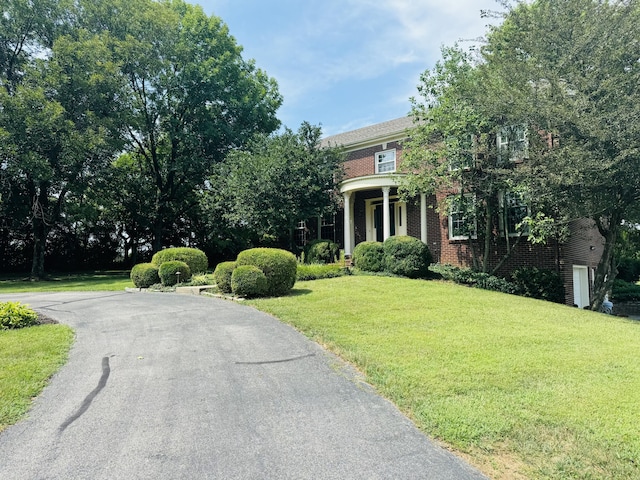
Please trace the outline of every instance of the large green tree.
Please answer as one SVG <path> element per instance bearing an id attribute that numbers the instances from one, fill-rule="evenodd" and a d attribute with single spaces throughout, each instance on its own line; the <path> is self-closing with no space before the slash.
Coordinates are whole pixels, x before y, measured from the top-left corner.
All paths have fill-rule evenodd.
<path id="1" fill-rule="evenodd" d="M 411 193 L 431 190 L 434 186 L 472 192 L 476 199 L 476 214 L 485 228 L 485 241 L 495 229 L 490 223 L 493 193 L 501 189 L 512 189 L 529 194 L 529 203 L 533 207 L 529 235 L 533 241 L 547 241 L 550 235 L 560 235 L 570 221 L 588 218 L 604 238 L 604 250 L 596 271 L 595 292 L 591 308 L 599 308 L 616 275 L 615 249 L 623 222 L 638 223 L 640 192 L 640 44 L 637 25 L 640 18 L 640 2 L 636 0 L 614 1 L 584 0 L 536 0 L 532 2 L 518 2 L 504 14 L 504 23 L 490 29 L 486 42 L 477 54 L 446 48 L 442 62 L 423 76 L 413 114 L 423 123 L 416 126 L 405 166 L 412 172 L 407 189 Z M 501 152 L 501 134 L 507 126 L 516 136 L 505 143 L 509 146 L 520 143 L 519 125 L 527 128 L 525 161 L 505 164 Z M 451 162 L 467 168 L 449 168 Z"/>
<path id="2" fill-rule="evenodd" d="M 483 69 L 482 61 L 475 52 L 467 52 L 456 46 L 442 48 L 442 60 L 421 75 L 417 97 L 412 98 L 412 115 L 416 121 L 407 144 L 401 169 L 408 174 L 402 181 L 401 192 L 405 195 L 414 196 L 420 193 L 433 194 L 447 193 L 438 206 L 439 210 L 447 216 L 451 210 L 464 213 L 465 218 L 460 220 L 455 237 L 467 237 L 474 268 L 479 271 L 495 273 L 510 256 L 523 237 L 524 228 L 506 218 L 509 211 L 505 206 L 505 198 L 525 198 L 529 209 L 537 207 L 514 172 L 528 153 L 517 135 L 528 137 L 528 128 L 519 120 L 509 119 L 500 107 L 502 103 L 493 90 L 496 79 Z M 500 240 L 507 246 L 499 257 L 491 253 L 500 250 L 495 246 Z M 499 139 L 504 148 L 498 148 Z"/>
<path id="3" fill-rule="evenodd" d="M 67 198 L 70 193 L 80 195 L 87 186 L 90 178 L 105 165 L 119 147 L 117 128 L 110 115 L 111 107 L 119 101 L 120 85 L 110 51 L 105 47 L 103 38 L 80 29 L 67 34 L 61 29 L 49 48 L 43 42 L 30 45 L 31 57 L 23 61 L 18 73 L 5 73 L 4 81 L 8 87 L 0 91 L 0 114 L 2 175 L 11 195 L 10 204 L 21 203 L 29 207 L 29 216 L 25 219 L 30 225 L 33 250 L 31 275 L 35 278 L 43 277 L 46 246 L 49 233 L 62 219 Z"/>
<path id="4" fill-rule="evenodd" d="M 33 245 L 32 276 L 43 276 L 45 252 L 60 252 L 61 245 L 89 245 L 100 235 L 109 245 L 116 236 L 124 240 L 126 251 L 136 252 L 138 244 L 149 242 L 154 250 L 193 237 L 192 230 L 203 226 L 196 194 L 202 191 L 214 165 L 230 150 L 239 148 L 256 134 L 273 132 L 279 125 L 275 113 L 281 102 L 275 81 L 242 57 L 242 51 L 219 18 L 206 16 L 201 8 L 176 0 L 8 0 L 2 3 L 0 22 L 0 226 L 2 233 L 0 252 L 4 256 Z"/>
<path id="5" fill-rule="evenodd" d="M 320 148 L 321 128 L 304 122 L 296 132 L 286 129 L 280 134 L 268 136 L 262 135 L 255 138 L 248 148 L 231 152 L 212 177 L 210 187 L 203 198 L 203 204 L 208 217 L 212 220 L 211 229 L 221 233 L 222 237 L 230 235 L 259 242 L 274 242 L 293 250 L 293 232 L 299 221 L 306 220 L 332 214 L 336 204 L 336 188 L 341 178 L 340 169 L 343 157 L 339 149 L 333 148 Z"/>
<path id="6" fill-rule="evenodd" d="M 503 103 L 507 114 L 525 119 L 540 130 L 553 135 L 554 142 L 541 142 L 531 150 L 530 157 L 520 172 L 533 190 L 553 204 L 569 218 L 591 218 L 604 239 L 604 251 L 596 269 L 595 292 L 591 307 L 598 309 L 616 274 L 616 245 L 623 221 L 635 222 L 639 221 L 640 177 L 640 39 L 637 32 L 640 21 L 640 2 L 636 0 L 612 1 L 584 0 L 538 0 L 531 3 L 521 3 L 509 12 L 503 24 L 489 35 L 483 54 L 488 69 L 501 80 L 503 95 L 511 101 Z"/>
<path id="7" fill-rule="evenodd" d="M 158 250 L 168 241 L 177 223 L 184 223 L 199 215 L 196 193 L 202 189 L 215 164 L 223 159 L 228 151 L 240 147 L 257 133 L 270 133 L 280 126 L 275 114 L 281 103 L 276 83 L 250 61 L 242 59 L 242 51 L 220 18 L 206 15 L 200 7 L 187 4 L 180 0 L 154 2 L 150 0 L 112 0 L 108 2 L 85 2 L 84 15 L 90 28 L 107 29 L 117 38 L 116 51 L 127 86 L 126 101 L 122 113 L 126 128 L 127 150 L 133 160 L 129 167 L 152 187 L 152 204 L 145 214 L 150 220 L 153 250 Z"/>

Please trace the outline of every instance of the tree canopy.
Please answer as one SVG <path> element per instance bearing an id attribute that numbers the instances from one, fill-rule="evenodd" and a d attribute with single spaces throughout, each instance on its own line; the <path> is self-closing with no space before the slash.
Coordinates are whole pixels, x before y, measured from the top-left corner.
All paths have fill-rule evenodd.
<path id="1" fill-rule="evenodd" d="M 407 187 L 409 192 L 422 191 L 435 180 L 441 185 L 455 186 L 475 193 L 507 187 L 527 192 L 537 211 L 546 216 L 532 215 L 530 235 L 554 229 L 536 229 L 536 218 L 559 225 L 580 218 L 590 218 L 604 238 L 604 253 L 597 268 L 592 308 L 598 308 L 615 277 L 615 246 L 623 221 L 638 222 L 640 194 L 640 123 L 640 42 L 636 28 L 640 19 L 640 2 L 632 0 L 606 2 L 594 0 L 536 0 L 532 2 L 519 2 L 505 13 L 504 22 L 488 32 L 487 41 L 476 54 L 456 48 L 445 50 L 443 59 L 434 70 L 423 75 L 419 91 L 423 99 L 414 102 L 414 115 L 423 122 L 415 129 L 413 147 L 423 147 L 410 155 L 414 158 L 406 164 L 417 173 Z M 515 168 L 486 168 L 488 159 L 500 160 L 501 128 L 518 125 L 527 127 L 526 159 Z M 451 169 L 442 163 L 442 157 L 458 161 L 468 157 L 468 133 L 474 138 L 474 162 L 471 169 Z"/>
<path id="2" fill-rule="evenodd" d="M 201 8 L 178 0 L 108 0 L 97 2 L 86 0 L 10 0 L 3 2 L 0 23 L 0 226 L 3 230 L 0 253 L 8 257 L 22 257 L 32 247 L 32 277 L 42 277 L 47 246 L 80 241 L 55 237 L 75 232 L 95 242 L 99 224 L 112 223 L 108 242 L 123 240 L 131 247 L 144 237 L 155 251 L 168 243 L 185 242 L 199 221 L 200 212 L 197 197 L 214 168 L 230 150 L 238 149 L 257 134 L 269 134 L 279 127 L 276 112 L 282 101 L 275 81 L 242 56 L 242 51 L 220 18 L 206 15 Z"/>
<path id="3" fill-rule="evenodd" d="M 322 129 L 304 122 L 295 133 L 287 128 L 280 134 L 268 136 L 259 136 L 244 149 L 232 152 L 225 161 L 219 164 L 215 174 L 211 179 L 211 187 L 204 196 L 203 200 L 208 218 L 214 219 L 211 230 L 226 224 L 226 235 L 234 231 L 236 236 L 252 232 L 258 241 L 268 241 L 294 249 L 292 234 L 299 221 L 332 214 L 336 204 L 335 194 L 337 185 L 341 179 L 341 164 L 343 157 L 337 148 L 318 148 Z"/>

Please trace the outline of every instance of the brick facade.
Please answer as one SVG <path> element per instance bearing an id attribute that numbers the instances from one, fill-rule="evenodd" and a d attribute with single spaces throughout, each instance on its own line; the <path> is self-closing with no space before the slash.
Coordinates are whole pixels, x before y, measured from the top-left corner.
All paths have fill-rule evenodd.
<path id="1" fill-rule="evenodd" d="M 383 185 L 390 189 L 389 195 L 393 203 L 397 195 L 397 188 L 389 187 L 392 175 L 380 174 L 380 183 L 376 184 L 375 153 L 396 148 L 396 170 L 400 165 L 402 157 L 402 140 L 406 135 L 407 119 L 399 119 L 332 137 L 327 140 L 328 144 L 341 144 L 347 148 L 347 157 L 344 164 L 343 192 L 350 196 L 350 201 L 353 207 L 352 238 L 354 246 L 367 239 L 367 201 L 381 198 Z M 586 221 L 572 223 L 570 240 L 563 244 L 553 240 L 544 245 L 533 244 L 525 238 L 520 239 L 512 254 L 497 273 L 505 277 L 516 268 L 530 266 L 557 271 L 564 280 L 566 292 L 566 304 L 573 305 L 573 266 L 588 267 L 590 290 L 593 282 L 593 271 L 602 252 L 603 240 L 592 224 Z M 465 267 L 473 266 L 469 240 L 449 240 L 448 216 L 440 214 L 437 209 L 438 203 L 445 197 L 443 193 L 427 197 L 426 222 L 427 243 L 435 262 Z M 421 239 L 421 212 L 420 197 L 406 202 L 406 229 L 408 235 Z M 491 245 L 489 265 L 494 267 L 504 257 L 508 248 L 506 238 L 497 238 Z M 336 229 L 341 231 L 336 236 L 344 249 L 344 211 L 336 217 Z M 390 137 L 391 128 L 396 128 L 395 137 Z M 359 179 L 367 179 L 361 184 L 355 184 Z M 517 238 L 511 237 L 509 242 L 515 242 Z M 398 129 L 400 125 L 405 125 L 403 130 Z M 479 244 L 476 249 L 484 249 Z"/>
<path id="2" fill-rule="evenodd" d="M 375 161 L 374 159 L 375 153 L 387 150 L 396 149 L 396 165 L 400 165 L 402 154 L 402 146 L 399 142 L 389 142 L 385 145 L 381 144 L 370 147 L 360 150 L 352 151 L 347 154 L 347 158 L 344 164 L 344 180 L 366 176 L 375 174 Z"/>

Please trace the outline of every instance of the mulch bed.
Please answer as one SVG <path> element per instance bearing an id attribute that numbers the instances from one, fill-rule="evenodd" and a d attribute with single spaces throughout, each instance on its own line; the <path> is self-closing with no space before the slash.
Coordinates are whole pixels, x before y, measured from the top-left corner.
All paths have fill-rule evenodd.
<path id="1" fill-rule="evenodd" d="M 38 316 L 38 324 L 44 325 L 45 324 L 56 324 L 60 323 L 56 320 L 41 313 L 37 312 Z"/>

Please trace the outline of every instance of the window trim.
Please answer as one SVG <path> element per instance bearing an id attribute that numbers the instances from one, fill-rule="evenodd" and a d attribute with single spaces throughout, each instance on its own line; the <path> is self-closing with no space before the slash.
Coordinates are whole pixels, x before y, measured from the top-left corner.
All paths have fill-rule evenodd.
<path id="1" fill-rule="evenodd" d="M 456 162 L 448 158 L 448 170 L 451 172 L 462 170 L 463 171 L 469 171 L 476 164 L 478 157 L 477 135 L 470 133 L 464 135 L 465 142 L 461 147 L 468 147 L 469 152 L 467 158 L 463 159 L 461 158 Z M 464 148 L 458 148 L 461 153 Z"/>
<path id="2" fill-rule="evenodd" d="M 396 148 L 379 151 L 374 154 L 375 174 L 381 174 L 394 173 L 396 170 L 397 164 L 396 166 L 397 157 Z M 379 161 L 379 157 L 383 157 L 389 154 L 393 154 L 392 160 L 386 160 L 382 162 Z M 391 164 L 393 165 L 392 169 L 386 170 L 380 170 L 380 165 L 386 165 Z"/>
<path id="3" fill-rule="evenodd" d="M 529 215 L 531 211 L 529 202 L 526 194 L 513 191 L 503 191 L 500 196 L 500 201 L 502 209 L 501 222 L 501 229 L 503 233 L 507 233 L 509 237 L 517 237 L 521 235 L 527 235 L 528 233 L 526 228 L 521 231 L 517 231 L 514 227 L 514 231 L 509 230 L 509 212 L 511 209 L 522 208 L 522 207 L 526 208 L 526 213 L 525 217 Z M 517 195 L 519 202 L 518 204 L 512 206 L 508 205 L 508 195 Z"/>
<path id="4" fill-rule="evenodd" d="M 473 231 L 471 236 L 467 235 L 453 235 L 454 228 L 453 227 L 453 219 L 452 215 L 455 213 L 461 213 L 460 209 L 455 212 L 453 210 L 455 203 L 450 201 L 448 208 L 448 237 L 450 241 L 455 241 L 473 239 L 477 239 L 477 220 L 473 211 L 471 213 L 473 217 L 469 220 L 473 222 Z M 474 207 L 475 204 L 475 196 L 471 194 L 464 194 L 465 198 L 469 199 L 469 200 Z M 449 198 L 460 198 L 460 194 L 456 195 L 449 196 Z"/>
<path id="5" fill-rule="evenodd" d="M 526 124 L 517 124 L 500 127 L 496 136 L 496 144 L 499 158 L 508 157 L 509 162 L 520 162 L 527 158 L 528 158 L 528 129 Z M 518 148 L 510 149 L 510 140 L 507 131 L 509 129 L 513 129 L 515 136 L 514 142 L 517 143 Z M 507 155 L 503 152 L 509 153 Z"/>

